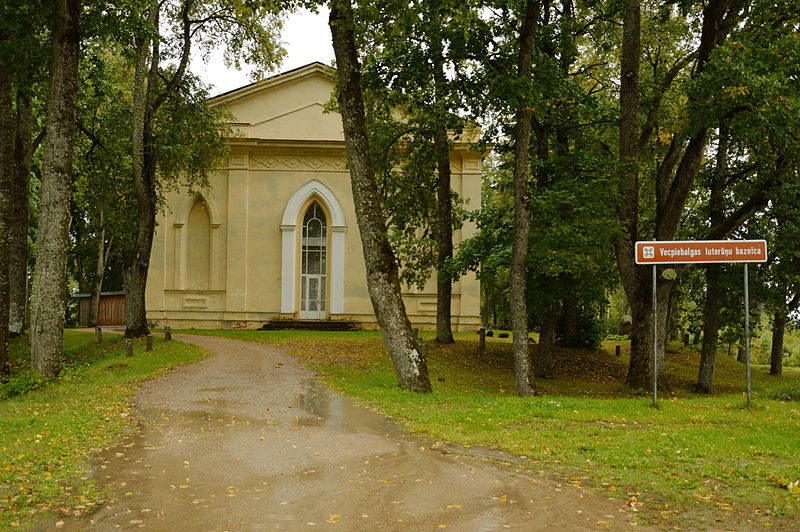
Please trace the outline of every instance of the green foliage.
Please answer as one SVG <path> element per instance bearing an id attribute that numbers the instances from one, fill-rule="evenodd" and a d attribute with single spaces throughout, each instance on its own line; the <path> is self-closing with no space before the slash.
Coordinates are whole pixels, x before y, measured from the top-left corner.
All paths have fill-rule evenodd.
<path id="1" fill-rule="evenodd" d="M 177 189 L 179 185 L 187 185 L 191 188 L 206 188 L 208 184 L 207 178 L 210 171 L 221 166 L 229 152 L 226 139 L 233 135 L 229 123 L 232 118 L 229 113 L 213 105 L 206 90 L 195 76 L 186 75 L 182 79 L 175 92 L 168 97 L 156 116 L 153 126 L 153 136 L 156 142 L 152 149 L 158 166 L 159 184 L 167 190 Z"/>
<path id="2" fill-rule="evenodd" d="M 7 382 L 0 383 L 0 401 L 6 400 L 17 396 L 26 394 L 34 390 L 41 388 L 45 383 L 43 379 L 28 368 L 15 374 L 9 378 Z"/>
<path id="3" fill-rule="evenodd" d="M 597 316 L 608 292 L 616 282 L 610 243 L 615 234 L 616 226 L 606 200 L 611 185 L 603 177 L 603 159 L 577 153 L 572 158 L 551 158 L 539 169 L 552 178 L 552 185 L 534 188 L 532 203 L 533 218 L 529 256 L 529 311 L 532 324 L 540 324 L 547 312 L 557 311 L 567 294 L 576 294 L 581 310 L 579 337 L 568 339 L 570 345 L 593 346 L 600 338 L 603 332 Z M 490 315 L 506 316 L 508 271 L 511 257 L 512 198 L 511 189 L 510 160 L 507 155 L 487 161 L 482 208 L 477 216 L 478 234 L 462 244 L 454 263 L 458 270 L 476 269 L 484 287 L 484 304 L 491 307 Z M 503 324 L 508 320 L 504 318 L 496 321 Z"/>
<path id="4" fill-rule="evenodd" d="M 604 322 L 600 319 L 598 310 L 589 306 L 584 306 L 579 309 L 577 328 L 577 336 L 573 338 L 563 338 L 563 329 L 556 335 L 562 337 L 562 343 L 571 347 L 594 349 L 599 347 L 603 339 L 606 339 Z"/>
<path id="5" fill-rule="evenodd" d="M 614 232 L 611 212 L 604 198 L 611 192 L 608 182 L 601 179 L 593 179 L 584 173 L 581 178 L 560 180 L 546 190 L 537 191 L 532 200 L 532 209 L 534 213 L 531 242 L 532 267 L 541 275 L 553 278 L 564 275 L 597 279 L 612 277 L 612 260 L 609 243 Z"/>
<path id="6" fill-rule="evenodd" d="M 45 66 L 49 57 L 48 29 L 53 10 L 53 3 L 36 1 L 4 2 L 2 16 L 0 16 L 0 67 L 10 74 L 12 79 L 17 87 L 27 87 L 46 79 L 47 71 Z"/>
<path id="7" fill-rule="evenodd" d="M 195 22 L 192 27 L 193 37 L 193 46 L 202 58 L 207 58 L 211 51 L 223 48 L 225 64 L 240 69 L 247 64 L 251 69 L 251 75 L 254 81 L 261 79 L 269 72 L 277 68 L 286 54 L 281 44 L 280 33 L 283 24 L 282 10 L 288 8 L 291 2 L 268 0 L 253 1 L 247 0 L 217 0 L 206 2 L 173 1 L 165 3 L 165 12 L 169 15 L 172 33 L 172 38 L 167 38 L 173 48 L 178 44 L 170 40 L 183 38 L 180 28 L 180 11 L 185 5 L 189 5 L 189 18 Z M 172 54 L 179 55 L 175 48 Z"/>
<path id="8" fill-rule="evenodd" d="M 71 276 L 76 279 L 79 292 L 93 292 L 99 246 L 108 254 L 108 271 L 122 261 L 135 236 L 136 207 L 131 179 L 130 118 L 131 85 L 129 65 L 118 49 L 99 38 L 86 43 L 81 68 L 88 81 L 80 86 L 78 115 L 82 134 L 77 137 L 75 164 L 76 177 L 72 184 L 72 223 L 70 227 L 71 244 L 69 268 Z M 123 287 L 119 284 L 113 288 L 118 290 Z"/>

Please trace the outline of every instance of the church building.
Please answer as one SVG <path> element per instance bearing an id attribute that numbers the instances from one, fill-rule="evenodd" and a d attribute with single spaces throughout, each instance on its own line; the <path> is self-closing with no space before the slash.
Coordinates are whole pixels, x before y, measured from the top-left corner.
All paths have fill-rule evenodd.
<path id="1" fill-rule="evenodd" d="M 378 328 L 366 285 L 366 272 L 354 207 L 340 115 L 324 110 L 334 87 L 331 68 L 317 62 L 217 96 L 213 103 L 228 110 L 234 117 L 228 164 L 210 175 L 210 188 L 199 193 L 168 192 L 164 211 L 159 215 L 149 271 L 146 298 L 148 321 L 159 326 L 169 325 L 178 328 L 260 328 L 273 321 L 347 321 L 365 330 Z M 457 142 L 451 154 L 452 188 L 473 210 L 480 207 L 481 153 Z M 480 324 L 479 283 L 472 272 L 454 283 L 452 299 L 452 323 L 455 331 L 475 331 Z M 434 275 L 423 290 L 403 287 L 407 313 L 414 326 L 424 329 L 436 328 L 436 284 Z M 454 245 L 475 234 L 475 226 L 469 223 L 454 233 Z"/>

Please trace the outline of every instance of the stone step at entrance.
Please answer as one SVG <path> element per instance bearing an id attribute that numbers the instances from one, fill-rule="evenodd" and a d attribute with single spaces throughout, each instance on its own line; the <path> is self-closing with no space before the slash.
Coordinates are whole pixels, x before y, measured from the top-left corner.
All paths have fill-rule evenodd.
<path id="1" fill-rule="evenodd" d="M 273 320 L 264 324 L 260 329 L 263 330 L 306 330 L 329 331 L 355 331 L 360 330 L 359 325 L 354 322 L 341 320 Z"/>

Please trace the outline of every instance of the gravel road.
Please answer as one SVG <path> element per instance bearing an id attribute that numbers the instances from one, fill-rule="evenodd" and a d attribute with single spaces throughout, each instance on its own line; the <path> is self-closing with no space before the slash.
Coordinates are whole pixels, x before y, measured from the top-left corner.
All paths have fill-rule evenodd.
<path id="1" fill-rule="evenodd" d="M 59 523 L 58 530 L 125 530 L 140 529 L 179 531 L 288 530 L 397 531 L 457 530 L 461 531 L 534 530 L 620 530 L 634 526 L 635 516 L 618 500 L 612 501 L 598 493 L 502 462 L 502 455 L 474 449 L 432 448 L 427 441 L 405 433 L 387 419 L 338 396 L 314 380 L 314 373 L 300 366 L 297 360 L 275 347 L 204 336 L 182 336 L 178 338 L 209 350 L 213 356 L 143 384 L 135 406 L 140 429 L 132 438 L 100 455 L 93 474 L 100 484 L 110 487 L 113 497 L 93 514 Z"/>

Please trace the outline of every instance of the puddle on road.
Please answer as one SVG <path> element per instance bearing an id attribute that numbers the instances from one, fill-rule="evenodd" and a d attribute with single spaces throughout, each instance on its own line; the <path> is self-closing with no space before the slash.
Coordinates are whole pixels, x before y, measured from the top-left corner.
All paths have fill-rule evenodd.
<path id="1" fill-rule="evenodd" d="M 342 397 L 332 392 L 324 385 L 313 379 L 307 379 L 302 382 L 305 391 L 296 397 L 293 406 L 309 412 L 312 416 L 296 416 L 294 421 L 297 426 L 305 426 L 309 427 L 324 426 L 336 429 L 352 431 L 363 431 L 381 435 L 388 434 L 402 434 L 402 430 L 384 417 L 368 410 L 364 407 L 358 406 L 350 399 Z"/>

